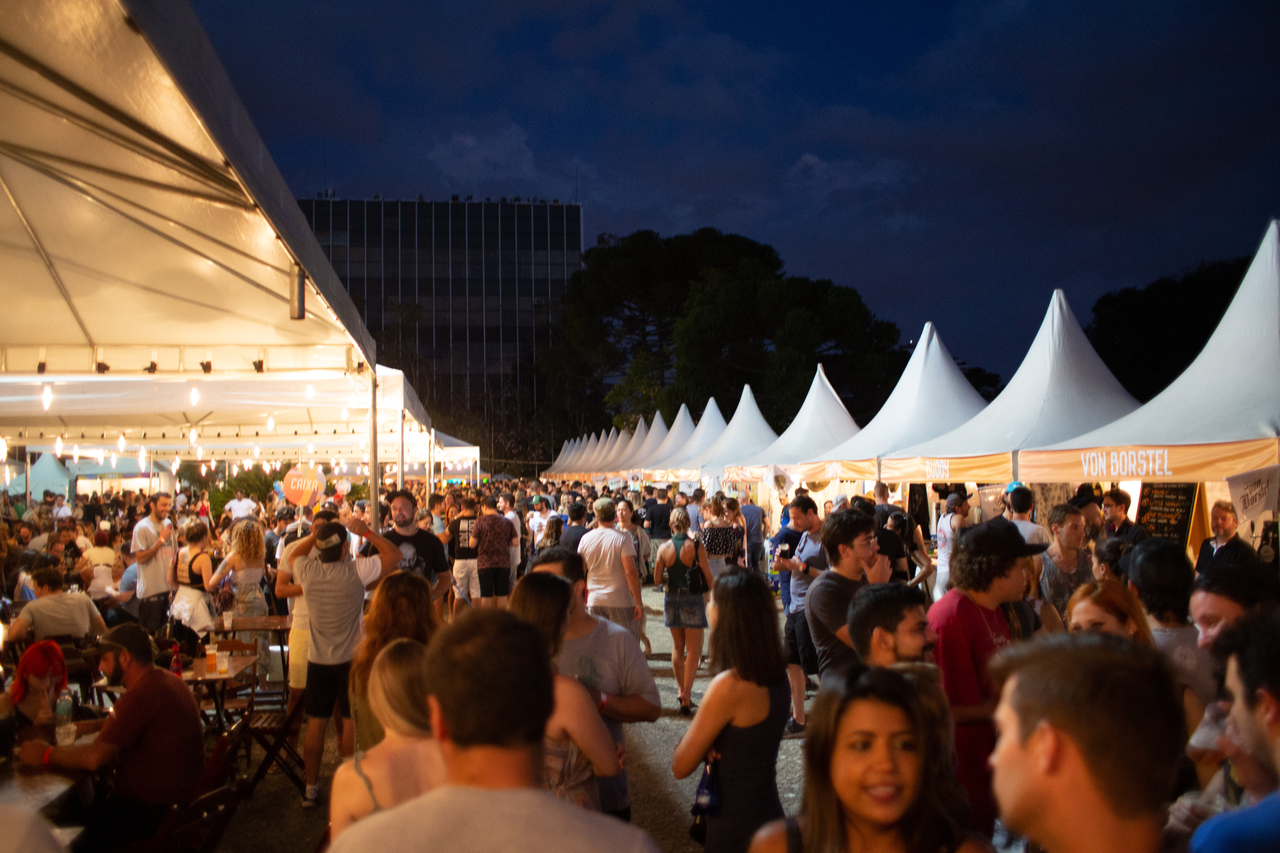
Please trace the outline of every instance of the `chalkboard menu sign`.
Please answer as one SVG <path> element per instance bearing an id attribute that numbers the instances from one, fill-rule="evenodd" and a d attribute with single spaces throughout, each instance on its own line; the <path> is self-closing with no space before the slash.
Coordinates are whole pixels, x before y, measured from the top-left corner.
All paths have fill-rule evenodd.
<path id="1" fill-rule="evenodd" d="M 1152 536 L 1171 539 L 1185 545 L 1189 536 L 1197 491 L 1199 483 L 1155 483 L 1143 482 L 1135 520 Z"/>

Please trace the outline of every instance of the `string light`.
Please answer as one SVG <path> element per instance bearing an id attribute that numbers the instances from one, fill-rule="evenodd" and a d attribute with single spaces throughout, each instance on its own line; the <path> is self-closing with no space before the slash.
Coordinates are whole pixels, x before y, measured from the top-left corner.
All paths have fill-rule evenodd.
<path id="1" fill-rule="evenodd" d="M 119 452 L 122 453 L 124 452 L 126 445 L 126 441 L 125 436 L 122 432 L 118 438 L 117 445 Z"/>
<path id="2" fill-rule="evenodd" d="M 144 446 L 140 446 L 138 454 L 139 471 L 146 471 L 146 454 Z"/>
<path id="3" fill-rule="evenodd" d="M 261 448 L 255 445 L 253 448 L 253 454 L 255 458 L 260 458 Z"/>
<path id="4" fill-rule="evenodd" d="M 74 444 L 73 447 L 73 462 L 78 464 L 80 454 L 78 444 Z"/>
<path id="5" fill-rule="evenodd" d="M 269 416 L 267 420 L 267 431 L 274 431 L 275 427 L 275 421 L 273 416 Z"/>
<path id="6" fill-rule="evenodd" d="M 110 457 L 110 465 L 113 470 L 116 468 L 117 462 L 117 454 L 113 452 Z"/>
<path id="7" fill-rule="evenodd" d="M 176 454 L 171 464 L 171 472 L 175 475 L 177 474 L 180 464 L 179 458 Z"/>
<path id="8" fill-rule="evenodd" d="M 198 427 L 193 426 L 189 432 L 189 442 L 191 446 L 195 446 L 199 435 L 199 431 Z"/>
<path id="9" fill-rule="evenodd" d="M 349 416 L 348 409 L 344 406 L 341 411 L 341 417 L 344 422 L 347 421 Z"/>
<path id="10" fill-rule="evenodd" d="M 51 405 L 52 399 L 52 391 L 50 385 L 44 385 L 42 393 L 42 402 L 44 411 L 48 411 Z"/>
<path id="11" fill-rule="evenodd" d="M 203 462 L 200 466 L 201 477 L 205 477 L 207 473 L 207 466 Z"/>
<path id="12" fill-rule="evenodd" d="M 57 436 L 55 442 L 54 449 L 54 453 L 56 457 L 61 458 L 63 451 L 63 442 L 61 436 Z"/>
<path id="13" fill-rule="evenodd" d="M 197 461 L 202 460 L 203 454 L 203 448 L 197 445 L 196 449 Z"/>
<path id="14" fill-rule="evenodd" d="M 193 407 L 199 402 L 200 396 L 198 389 L 196 387 L 192 387 L 190 394 L 190 402 Z"/>
<path id="15" fill-rule="evenodd" d="M 305 388 L 305 395 L 308 400 L 311 400 L 314 396 L 314 390 L 313 385 L 309 384 Z"/>

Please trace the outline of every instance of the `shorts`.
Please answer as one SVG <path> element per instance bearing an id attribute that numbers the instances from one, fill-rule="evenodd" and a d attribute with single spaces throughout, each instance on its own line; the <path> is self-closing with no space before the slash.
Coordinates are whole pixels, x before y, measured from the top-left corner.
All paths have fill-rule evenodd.
<path id="1" fill-rule="evenodd" d="M 657 558 L 658 553 L 662 545 L 670 541 L 670 539 L 661 539 L 651 537 L 650 542 L 649 567 L 656 566 Z"/>
<path id="2" fill-rule="evenodd" d="M 813 642 L 805 613 L 802 609 L 798 612 L 787 612 L 784 628 L 784 645 L 788 664 L 801 666 L 804 673 L 816 676 L 819 672 L 819 665 L 816 648 Z"/>
<path id="3" fill-rule="evenodd" d="M 305 712 L 308 717 L 322 719 L 332 715 L 335 703 L 338 703 L 342 718 L 351 720 L 351 712 L 348 688 L 351 661 L 330 665 L 307 662 L 307 681 L 305 699 Z"/>
<path id="4" fill-rule="evenodd" d="M 307 675 L 309 644 L 309 628 L 295 626 L 290 629 L 288 637 L 289 658 L 288 679 L 290 689 L 302 690 L 307 687 Z"/>
<path id="5" fill-rule="evenodd" d="M 478 569 L 478 581 L 481 598 L 507 597 L 510 593 L 510 568 L 504 567 L 491 567 Z"/>
<path id="6" fill-rule="evenodd" d="M 639 620 L 634 619 L 634 608 L 628 607 L 598 606 L 588 606 L 587 611 L 593 616 L 606 619 L 626 629 L 640 642 L 644 616 Z"/>
<path id="7" fill-rule="evenodd" d="M 704 629 L 708 627 L 705 603 L 702 595 L 685 590 L 672 590 L 668 589 L 664 597 L 664 622 L 667 627 L 673 629 Z"/>
<path id="8" fill-rule="evenodd" d="M 453 568 L 455 590 L 458 597 L 468 601 L 480 598 L 481 593 L 477 568 L 477 561 L 473 559 L 456 559 Z"/>

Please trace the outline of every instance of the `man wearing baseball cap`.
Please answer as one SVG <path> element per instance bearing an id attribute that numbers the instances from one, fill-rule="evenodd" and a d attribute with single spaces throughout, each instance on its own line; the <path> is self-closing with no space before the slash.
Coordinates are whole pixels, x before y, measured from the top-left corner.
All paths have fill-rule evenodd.
<path id="1" fill-rule="evenodd" d="M 54 746 L 39 740 L 27 741 L 19 752 L 20 763 L 30 767 L 51 766 L 97 771 L 108 765 L 115 764 L 115 782 L 112 795 L 96 807 L 86 822 L 86 835 L 93 850 L 152 835 L 172 804 L 191 802 L 204 767 L 203 732 L 197 705 L 190 688 L 170 672 L 154 666 L 155 646 L 142 626 L 128 622 L 111 629 L 98 640 L 99 669 L 111 686 L 124 686 L 125 692 L 115 702 L 96 739 L 92 743 Z"/>
<path id="2" fill-rule="evenodd" d="M 1022 599 L 1027 581 L 1019 560 L 1044 552 L 1046 545 L 1027 543 L 1016 525 L 1001 515 L 965 531 L 950 556 L 952 588 L 928 610 L 929 628 L 938 636 L 934 655 L 956 725 L 956 777 L 970 797 L 970 827 L 990 838 L 998 811 L 991 791 L 991 772 L 987 762 L 996 741 L 992 717 L 1000 693 L 986 666 L 992 656 L 1012 643 L 1010 629 L 999 605 Z"/>

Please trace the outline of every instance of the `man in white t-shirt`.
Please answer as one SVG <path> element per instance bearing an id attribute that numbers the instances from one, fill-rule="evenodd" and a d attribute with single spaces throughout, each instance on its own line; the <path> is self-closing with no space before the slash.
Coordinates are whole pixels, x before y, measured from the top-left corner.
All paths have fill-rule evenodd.
<path id="1" fill-rule="evenodd" d="M 522 534 L 525 529 L 519 514 L 515 508 L 515 501 L 513 495 L 509 493 L 503 493 L 498 498 L 497 505 L 498 510 L 511 524 L 513 529 L 521 540 L 520 544 L 510 546 L 511 557 L 510 582 L 510 589 L 514 590 L 517 580 L 522 557 L 523 538 Z"/>
<path id="2" fill-rule="evenodd" d="M 237 490 L 235 499 L 227 502 L 224 508 L 231 513 L 233 521 L 253 514 L 258 506 L 256 502 L 250 498 L 246 498 L 243 491 Z"/>
<path id="3" fill-rule="evenodd" d="M 137 597 L 139 622 L 150 633 L 155 634 L 167 620 L 169 592 L 168 573 L 176 558 L 177 550 L 173 527 L 168 517 L 173 503 L 167 492 L 156 492 L 148 498 L 150 513 L 135 525 L 131 547 L 138 569 Z"/>
<path id="4" fill-rule="evenodd" d="M 1034 509 L 1034 494 L 1028 487 L 1015 483 L 1013 488 L 1009 490 L 1006 496 L 1008 501 L 1011 513 L 1011 519 L 1021 532 L 1024 539 L 1028 544 L 1048 544 L 1052 541 L 1047 529 L 1031 520 L 1031 514 Z"/>
<path id="5" fill-rule="evenodd" d="M 584 534 L 577 547 L 585 562 L 587 573 L 587 610 L 593 615 L 608 619 L 627 629 L 640 641 L 640 622 L 644 617 L 641 601 L 640 586 L 634 543 L 629 535 L 616 529 L 616 506 L 610 498 L 600 498 L 594 502 L 593 507 L 599 527 Z"/>
<path id="6" fill-rule="evenodd" d="M 63 519 L 70 519 L 72 516 L 72 508 L 66 502 L 65 496 L 61 494 L 55 495 L 52 511 L 52 518 L 56 521 Z"/>

